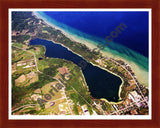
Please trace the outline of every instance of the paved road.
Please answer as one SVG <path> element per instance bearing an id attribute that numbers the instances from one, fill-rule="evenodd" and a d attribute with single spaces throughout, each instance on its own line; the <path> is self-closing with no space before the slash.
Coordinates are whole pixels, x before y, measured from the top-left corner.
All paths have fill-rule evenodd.
<path id="1" fill-rule="evenodd" d="M 139 86 L 136 81 L 132 74 L 123 66 L 121 64 L 114 60 L 111 61 L 113 61 L 117 64 L 124 68 L 131 76 L 134 81 L 136 84 L 136 85 L 140 91 L 141 94 L 143 99 L 144 99 L 143 93 L 142 93 L 140 88 L 139 87 Z"/>

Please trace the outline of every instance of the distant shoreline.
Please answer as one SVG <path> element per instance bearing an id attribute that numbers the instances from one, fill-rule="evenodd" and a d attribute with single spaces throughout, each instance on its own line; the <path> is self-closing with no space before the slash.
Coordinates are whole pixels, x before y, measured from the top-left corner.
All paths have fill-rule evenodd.
<path id="1" fill-rule="evenodd" d="M 132 68 L 134 72 L 140 83 L 141 83 L 145 86 L 147 87 L 149 86 L 148 77 L 149 77 L 148 75 L 149 73 L 140 67 L 135 63 L 133 61 L 127 60 L 119 56 L 115 55 L 112 54 L 112 53 L 105 51 L 101 51 L 102 55 L 105 56 L 116 58 L 123 60 L 123 61 L 129 63 L 127 64 L 131 65 Z M 53 23 L 48 22 L 46 18 L 35 12 L 31 13 L 39 19 L 42 19 L 48 26 L 49 24 L 49 26 L 61 31 L 63 35 L 64 34 L 67 37 L 73 41 L 75 41 L 81 44 L 84 44 L 90 49 L 93 50 L 91 49 L 97 48 L 96 44 L 92 42 L 89 42 L 85 41 L 85 44 L 84 41 L 73 37 L 74 36 L 70 35 L 61 28 L 56 26 L 57 25 L 51 24 Z M 58 42 L 53 41 L 56 43 Z"/>

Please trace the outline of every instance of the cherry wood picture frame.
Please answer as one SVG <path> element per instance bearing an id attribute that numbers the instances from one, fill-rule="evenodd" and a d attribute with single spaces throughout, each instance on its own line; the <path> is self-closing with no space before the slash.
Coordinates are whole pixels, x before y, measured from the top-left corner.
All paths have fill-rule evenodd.
<path id="1" fill-rule="evenodd" d="M 13 0 L 15 1 L 7 0 L 0 0 L 0 128 L 52 128 L 56 127 L 65 128 L 70 128 L 74 127 L 79 128 L 83 128 L 87 127 L 88 128 L 93 127 L 91 128 L 96 128 L 117 127 L 122 128 L 126 127 L 130 127 L 155 128 L 160 128 L 160 92 L 160 55 L 159 49 L 160 47 L 160 34 L 158 30 L 160 30 L 160 0 L 133 0 L 135 1 L 127 0 Z M 9 63 L 8 59 L 9 57 L 8 53 L 9 33 L 8 35 L 9 29 L 8 19 L 9 15 L 9 8 L 104 8 L 108 9 L 113 8 L 148 8 L 152 9 L 152 67 L 152 79 L 151 77 L 152 85 L 152 119 L 150 120 L 9 120 L 8 115 L 9 115 L 8 110 L 8 93 L 9 95 L 8 86 L 8 75 L 9 77 L 8 68 Z"/>

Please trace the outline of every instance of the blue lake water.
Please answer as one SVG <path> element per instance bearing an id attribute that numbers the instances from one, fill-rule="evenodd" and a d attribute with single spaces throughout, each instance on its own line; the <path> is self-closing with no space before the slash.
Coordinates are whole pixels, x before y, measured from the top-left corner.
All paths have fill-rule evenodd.
<path id="1" fill-rule="evenodd" d="M 99 98 L 97 99 L 103 98 L 108 99 L 106 100 L 116 102 L 119 100 L 118 91 L 119 93 L 119 88 L 122 82 L 122 81 L 119 77 L 114 75 L 109 72 L 91 64 L 84 59 L 66 48 L 59 44 L 54 43 L 54 42 L 42 39 L 37 39 L 39 38 L 30 41 L 30 45 L 41 45 L 45 46 L 46 50 L 45 56 L 47 57 L 58 58 L 67 60 L 72 61 L 72 62 L 80 67 L 81 67 L 83 75 L 84 75 L 85 79 L 91 93 L 91 95 L 95 98 Z M 81 62 L 86 63 L 86 65 L 84 69 L 83 66 L 80 65 Z"/>
<path id="2" fill-rule="evenodd" d="M 135 11 L 130 12 L 124 11 L 118 11 L 114 12 L 110 11 L 100 12 L 96 11 L 92 12 L 88 11 L 87 12 L 83 11 L 82 12 L 74 11 L 64 11 L 66 12 L 60 11 L 62 12 L 54 11 L 45 11 L 47 12 L 38 11 L 36 15 L 40 16 L 43 19 L 49 23 L 54 25 L 60 28 L 71 35 L 81 39 L 88 42 L 90 39 L 91 43 L 93 43 L 97 45 L 99 43 L 105 44 L 106 42 L 105 37 L 111 35 L 111 32 L 116 30 L 115 29 L 120 23 L 124 23 L 127 27 L 115 38 L 113 40 L 103 51 L 102 49 L 103 52 L 110 53 L 114 56 L 125 59 L 132 63 L 132 62 L 139 66 L 142 69 L 148 72 L 149 58 L 148 60 L 149 50 L 149 13 L 146 11 L 141 12 Z"/>

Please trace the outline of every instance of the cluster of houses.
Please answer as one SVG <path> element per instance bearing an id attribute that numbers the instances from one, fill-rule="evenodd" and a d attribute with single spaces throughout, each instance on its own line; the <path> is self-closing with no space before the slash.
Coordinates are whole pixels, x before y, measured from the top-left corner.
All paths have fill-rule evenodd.
<path id="1" fill-rule="evenodd" d="M 114 109 L 115 111 L 111 114 L 114 115 L 122 115 L 120 114 L 131 115 L 129 114 L 133 115 L 137 115 L 141 112 L 139 112 L 141 107 L 142 108 L 148 108 L 148 99 L 147 95 L 145 98 L 144 96 L 144 100 L 136 91 L 133 91 L 129 92 L 129 93 L 126 99 L 126 100 L 123 101 L 123 104 L 113 104 L 112 106 Z"/>

